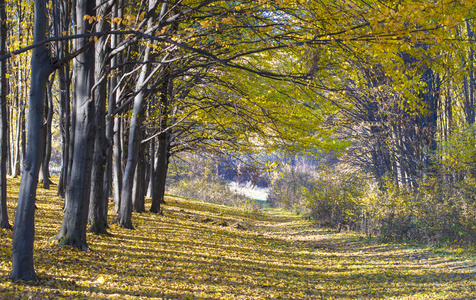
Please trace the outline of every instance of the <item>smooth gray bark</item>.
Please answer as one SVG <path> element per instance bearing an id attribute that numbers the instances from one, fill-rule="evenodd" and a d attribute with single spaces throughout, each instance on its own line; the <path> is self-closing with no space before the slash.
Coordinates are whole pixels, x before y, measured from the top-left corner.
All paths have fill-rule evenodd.
<path id="1" fill-rule="evenodd" d="M 58 82 L 60 90 L 60 98 L 59 123 L 62 140 L 61 155 L 62 159 L 61 170 L 58 186 L 58 195 L 64 198 L 66 191 L 69 156 L 69 147 L 70 126 L 71 122 L 70 119 L 71 115 L 70 110 L 70 85 L 71 81 L 69 77 L 70 75 L 70 64 L 68 63 L 61 66 L 58 70 Z M 55 14 L 56 12 L 55 25 L 55 35 L 58 36 L 63 35 L 63 32 L 68 32 L 70 24 L 71 17 L 70 13 L 71 9 L 69 0 L 63 3 L 56 1 Z M 69 41 L 58 41 L 56 44 L 56 51 L 59 57 L 63 57 L 69 53 Z"/>
<path id="2" fill-rule="evenodd" d="M 110 88 L 114 91 L 110 93 L 110 98 L 108 110 L 108 128 L 107 132 L 108 136 L 108 140 L 112 142 L 112 155 L 111 154 L 111 148 L 109 148 L 109 153 L 108 157 L 112 156 L 111 160 L 110 162 L 112 175 L 113 197 L 114 207 L 116 214 L 119 210 L 120 204 L 120 197 L 122 189 L 122 161 L 121 124 L 121 116 L 114 117 L 116 103 L 120 98 L 121 94 L 116 86 L 118 84 L 117 79 L 118 74 L 114 73 L 111 77 L 111 84 Z M 122 0 L 118 0 L 116 4 L 114 5 L 112 15 L 113 18 L 123 18 L 123 12 L 122 8 L 123 2 Z M 119 35 L 111 35 L 111 48 L 114 49 L 118 44 Z M 111 57 L 111 67 L 113 68 L 117 65 L 120 58 L 120 53 Z M 118 24 L 114 22 L 114 30 L 118 30 Z"/>
<path id="3" fill-rule="evenodd" d="M 94 98 L 96 110 L 96 116 L 95 120 L 96 128 L 96 133 L 94 147 L 94 154 L 92 170 L 91 197 L 89 209 L 89 220 L 90 226 L 89 231 L 96 234 L 107 234 L 106 225 L 107 227 L 107 204 L 108 196 L 105 192 L 105 176 L 106 154 L 108 146 L 106 139 L 106 113 L 107 81 L 103 77 L 107 74 L 106 65 L 106 41 L 105 37 L 101 37 L 96 43 L 96 47 L 95 52 L 96 56 L 95 61 L 96 65 L 95 70 L 95 81 L 97 86 L 94 91 Z M 105 31 L 107 22 L 104 20 L 96 23 L 96 28 L 98 32 Z M 107 7 L 103 6 L 98 9 L 98 15 L 105 15 Z M 101 0 L 96 5 L 101 6 Z"/>
<path id="4" fill-rule="evenodd" d="M 43 179 L 43 189 L 49 189 L 51 183 L 49 169 L 49 165 L 51 157 L 52 149 L 52 133 L 53 109 L 53 94 L 52 90 L 54 81 L 54 72 L 51 78 L 47 83 L 47 95 L 45 101 L 45 109 L 46 115 L 44 135 L 45 139 L 44 150 L 45 148 L 43 160 L 41 168 L 40 179 L 40 183 Z"/>
<path id="5" fill-rule="evenodd" d="M 166 175 L 168 170 L 169 154 L 169 133 L 167 132 L 168 110 L 169 99 L 171 92 L 171 88 L 168 87 L 173 85 L 169 80 L 165 80 L 161 86 L 160 105 L 161 109 L 160 128 L 161 132 L 158 137 L 158 152 L 156 158 L 156 164 L 154 172 L 154 182 L 150 212 L 157 213 L 161 212 L 160 205 L 165 202 L 164 197 L 165 193 Z"/>
<path id="6" fill-rule="evenodd" d="M 133 190 L 134 176 L 139 156 L 139 150 L 141 139 L 141 128 L 145 105 L 145 95 L 144 90 L 149 72 L 149 64 L 147 63 L 142 66 L 136 88 L 136 96 L 134 97 L 133 112 L 131 117 L 128 147 L 128 153 L 126 166 L 124 174 L 121 196 L 121 202 L 119 210 L 118 219 L 120 226 L 129 229 L 133 229 L 132 222 L 132 194 Z M 151 49 L 149 45 L 145 48 L 144 61 L 148 62 Z M 157 0 L 151 0 L 149 3 L 149 11 L 155 10 L 157 4 Z M 147 26 L 152 27 L 152 21 L 150 19 Z"/>
<path id="7" fill-rule="evenodd" d="M 121 117 L 114 118 L 114 126 L 113 145 L 114 143 L 113 152 L 113 187 L 114 191 L 113 193 L 113 197 L 115 212 L 119 212 L 121 202 L 120 197 L 122 189 L 122 151 L 121 134 L 122 136 L 121 127 L 121 119 Z"/>
<path id="8" fill-rule="evenodd" d="M 46 83 L 48 76 L 53 70 L 50 60 L 49 54 L 46 46 L 41 46 L 34 49 L 32 53 L 31 64 L 31 77 L 28 122 L 28 142 L 26 155 L 23 164 L 23 170 L 13 232 L 12 247 L 12 272 L 10 278 L 14 280 L 35 280 L 37 277 L 34 269 L 33 258 L 34 232 L 34 218 L 36 193 L 39 169 L 42 161 L 44 108 L 43 105 L 46 92 Z M 46 0 L 35 0 L 34 27 L 34 43 L 45 40 L 48 21 L 46 14 Z"/>
<path id="9" fill-rule="evenodd" d="M 23 129 L 24 107 L 22 94 L 23 90 L 22 84 L 23 78 L 22 80 L 21 62 L 20 58 L 18 62 L 17 96 L 17 111 L 16 130 L 14 143 L 14 147 L 12 177 L 17 178 L 20 174 L 20 165 L 21 167 L 20 158 L 20 149 L 21 151 L 20 143 Z"/>
<path id="10" fill-rule="evenodd" d="M 83 250 L 88 248 L 86 237 L 91 184 L 91 170 L 92 166 L 95 134 L 95 109 L 93 97 L 91 91 L 94 84 L 95 55 L 94 50 L 94 46 L 89 46 L 89 48 L 77 56 L 74 60 L 76 104 L 76 117 L 73 159 L 71 169 L 71 175 L 66 197 L 65 213 L 61 229 L 55 238 L 59 240 L 60 245 L 71 245 Z M 77 33 L 82 34 L 93 31 L 92 25 L 88 21 L 83 19 L 84 15 L 94 16 L 95 0 L 82 0 L 77 2 L 76 9 L 76 19 L 78 23 Z M 89 42 L 87 38 L 81 38 L 76 41 L 76 49 L 87 47 Z"/>
<path id="11" fill-rule="evenodd" d="M 151 198 L 154 190 L 154 180 L 155 160 L 155 139 L 152 139 L 149 143 L 149 168 L 148 175 L 149 173 L 148 180 L 148 185 L 147 192 L 146 196 Z"/>
<path id="12" fill-rule="evenodd" d="M 65 64 L 65 66 L 63 66 L 59 69 L 59 73 L 60 99 L 60 128 L 62 139 L 62 161 L 61 172 L 59 181 L 58 186 L 58 195 L 64 198 L 67 184 L 67 178 L 69 162 L 69 153 L 70 127 L 71 123 L 70 118 L 71 115 L 70 110 L 70 103 L 69 105 L 70 98 L 69 94 L 70 90 L 70 83 L 68 78 L 69 72 L 69 64 Z M 62 48 L 64 52 L 62 53 L 67 53 L 67 48 L 63 46 Z"/>
<path id="13" fill-rule="evenodd" d="M 146 173 L 145 154 L 144 152 L 145 148 L 142 144 L 140 148 L 139 159 L 136 168 L 133 187 L 133 195 L 132 204 L 134 212 L 145 212 L 145 183 L 147 182 L 145 177 Z"/>
<path id="14" fill-rule="evenodd" d="M 6 65 L 6 61 L 0 61 L 0 136 L 0 228 L 5 228 L 10 229 L 11 227 L 8 220 L 7 207 L 7 170 L 6 165 L 8 157 L 7 156 L 7 141 L 8 137 L 7 126 L 8 128 L 7 119 L 7 100 L 6 96 L 7 90 Z M 0 55 L 3 55 L 6 51 L 7 25 L 5 22 L 0 22 Z M 0 0 L 0 20 L 6 20 L 5 4 L 4 0 Z"/>

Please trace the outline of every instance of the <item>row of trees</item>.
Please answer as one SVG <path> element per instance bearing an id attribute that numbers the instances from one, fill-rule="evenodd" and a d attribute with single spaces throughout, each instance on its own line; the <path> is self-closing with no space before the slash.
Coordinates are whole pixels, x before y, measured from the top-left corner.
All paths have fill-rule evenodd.
<path id="1" fill-rule="evenodd" d="M 339 140 L 343 135 L 341 124 L 357 118 L 365 107 L 369 111 L 361 131 L 370 130 L 380 144 L 376 121 L 383 120 L 378 107 L 389 108 L 387 98 L 396 99 L 394 107 L 421 125 L 410 130 L 413 135 L 400 132 L 409 141 L 413 136 L 420 138 L 418 146 L 405 152 L 426 164 L 421 169 L 429 169 L 431 160 L 421 150 L 428 147 L 434 150 L 434 141 L 418 133 L 433 134 L 437 116 L 432 113 L 439 95 L 437 87 L 440 83 L 432 66 L 449 58 L 442 54 L 437 59 L 431 54 L 452 52 L 452 47 L 467 47 L 468 35 L 457 39 L 452 30 L 457 29 L 473 12 L 469 1 L 400 1 L 385 3 L 378 1 L 216 1 L 146 1 L 139 3 L 120 0 L 34 1 L 34 10 L 30 2 L 7 1 L 7 6 L 1 4 L 2 22 L 0 57 L 2 108 L 2 199 L 2 227 L 8 227 L 5 189 L 7 168 L 15 176 L 19 174 L 20 157 L 23 157 L 21 185 L 14 225 L 12 279 L 36 279 L 33 262 L 34 220 L 36 187 L 40 179 L 46 189 L 50 184 L 48 170 L 52 144 L 52 127 L 56 110 L 61 136 L 62 165 L 58 193 L 65 197 L 63 226 L 55 238 L 62 244 L 87 249 L 86 233 L 88 222 L 93 233 L 106 233 L 108 196 L 113 195 L 119 226 L 132 229 L 132 211 L 145 211 L 144 199 L 147 191 L 152 199 L 150 211 L 158 213 L 163 202 L 169 157 L 182 151 L 203 151 L 220 153 L 263 152 L 279 149 L 305 152 L 309 149 L 339 150 L 349 145 L 349 140 Z M 413 182 L 410 164 L 404 171 L 403 155 L 400 164 L 387 163 L 384 145 L 371 151 L 376 178 L 383 178 L 386 171 L 382 166 L 391 166 L 401 182 Z M 395 136 L 395 140 L 407 145 L 407 141 Z M 26 67 L 31 52 L 31 67 Z M 342 118 L 340 112 L 353 118 Z"/>

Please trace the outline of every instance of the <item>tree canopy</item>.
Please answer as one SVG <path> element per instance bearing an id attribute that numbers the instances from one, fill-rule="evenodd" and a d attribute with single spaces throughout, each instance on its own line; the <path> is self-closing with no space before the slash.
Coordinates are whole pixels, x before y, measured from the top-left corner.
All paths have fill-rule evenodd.
<path id="1" fill-rule="evenodd" d="M 173 1 L 79 0 L 75 2 L 51 0 L 19 1 L 5 0 L 1 3 L 0 72 L 1 116 L 1 226 L 10 227 L 6 214 L 6 173 L 22 175 L 13 241 L 13 279 L 35 279 L 33 256 L 35 198 L 38 182 L 49 188 L 49 168 L 53 145 L 61 143 L 59 196 L 64 197 L 63 225 L 55 238 L 61 244 L 87 250 L 86 230 L 107 235 L 109 196 L 113 196 L 117 224 L 133 230 L 132 211 L 144 212 L 146 195 L 151 196 L 151 212 L 160 213 L 164 200 L 169 160 L 181 153 L 211 153 L 229 156 L 280 153 L 321 157 L 330 152 L 349 168 L 364 173 L 381 193 L 395 189 L 416 191 L 433 180 L 440 180 L 449 191 L 465 181 L 470 191 L 475 174 L 473 152 L 475 114 L 474 23 L 476 12 L 472 0 L 413 1 L 347 0 Z M 462 210 L 459 226 L 472 236 L 475 230 L 472 214 Z M 364 209 L 353 202 L 341 216 Z M 465 207 L 474 208 L 474 201 L 464 197 Z"/>

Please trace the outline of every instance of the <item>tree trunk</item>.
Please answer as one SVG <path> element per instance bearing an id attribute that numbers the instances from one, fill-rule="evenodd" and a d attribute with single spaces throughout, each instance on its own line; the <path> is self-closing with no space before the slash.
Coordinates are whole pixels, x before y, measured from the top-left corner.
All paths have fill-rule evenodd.
<path id="1" fill-rule="evenodd" d="M 11 140 L 10 135 L 11 133 L 10 126 L 7 125 L 6 132 L 6 143 L 7 153 L 6 160 L 7 174 L 12 174 L 12 155 L 10 150 L 11 148 L 10 142 Z M 7 124 L 11 124 L 11 120 L 10 109 L 7 109 L 6 112 L 6 116 Z"/>
<path id="2" fill-rule="evenodd" d="M 152 197 L 152 204 L 149 212 L 160 213 L 160 204 L 165 203 L 164 198 L 165 193 L 166 175 L 168 167 L 169 153 L 169 133 L 165 130 L 167 129 L 169 97 L 171 93 L 171 89 L 168 87 L 172 85 L 169 80 L 165 80 L 162 84 L 161 88 L 160 103 L 161 110 L 160 127 L 161 132 L 158 137 L 158 153 L 156 157 L 156 164 L 154 174 L 154 181 Z"/>
<path id="3" fill-rule="evenodd" d="M 52 144 L 52 134 L 51 129 L 53 117 L 53 96 L 52 89 L 54 81 L 54 72 L 51 78 L 47 83 L 47 95 L 45 101 L 46 118 L 45 123 L 46 127 L 44 132 L 45 142 L 44 147 L 45 151 L 41 168 L 43 181 L 43 189 L 49 189 L 51 183 L 49 169 L 49 165 L 51 157 L 52 147 L 51 142 Z"/>
<path id="4" fill-rule="evenodd" d="M 73 160 L 71 168 L 71 175 L 68 188 L 67 190 L 65 212 L 61 229 L 55 238 L 59 240 L 61 245 L 71 245 L 85 251 L 88 247 L 86 237 L 88 214 L 91 186 L 91 173 L 95 134 L 95 110 L 93 98 L 91 90 L 94 85 L 94 77 L 95 59 L 94 46 L 89 46 L 90 47 L 77 56 L 74 61 L 74 69 L 76 78 L 75 83 L 76 105 L 76 117 Z M 82 35 L 93 31 L 93 27 L 88 21 L 83 19 L 84 15 L 94 16 L 95 0 L 82 0 L 77 2 L 76 9 L 76 19 L 78 23 L 77 33 Z M 88 42 L 88 38 L 81 38 L 76 41 L 77 46 L 76 49 L 87 47 Z"/>
<path id="5" fill-rule="evenodd" d="M 154 180 L 155 160 L 155 139 L 153 139 L 149 141 L 149 173 L 148 182 L 147 197 L 152 197 L 154 189 Z"/>
<path id="6" fill-rule="evenodd" d="M 12 177 L 17 178 L 20 174 L 20 149 L 21 151 L 20 143 L 23 129 L 22 125 L 23 125 L 22 119 L 25 117 L 23 115 L 24 111 L 23 106 L 24 106 L 23 102 L 23 98 L 21 94 L 22 92 L 22 81 L 21 62 L 20 58 L 18 64 L 18 78 L 17 85 L 18 83 L 17 94 L 17 110 L 16 131 L 15 136 L 13 166 L 13 170 Z"/>
<path id="7" fill-rule="evenodd" d="M 50 58 L 46 46 L 43 45 L 33 49 L 31 61 L 31 73 L 30 96 L 28 120 L 28 143 L 26 156 L 24 160 L 18 203 L 15 219 L 12 242 L 12 272 L 10 278 L 14 280 L 35 280 L 37 277 L 34 269 L 33 258 L 34 230 L 34 222 L 35 202 L 38 179 L 38 174 L 42 159 L 44 110 L 43 105 L 46 92 L 46 83 L 48 76 L 53 70 L 50 62 Z M 48 19 L 46 13 L 46 0 L 35 0 L 34 27 L 34 43 L 38 43 L 46 38 L 46 32 L 48 25 Z"/>
<path id="8" fill-rule="evenodd" d="M 146 182 L 145 177 L 145 170 L 146 166 L 145 161 L 145 155 L 144 151 L 146 146 L 141 145 L 140 150 L 138 162 L 136 168 L 133 187 L 133 199 L 132 204 L 134 212 L 145 212 L 145 190 L 144 183 Z"/>
<path id="9" fill-rule="evenodd" d="M 62 161 L 61 172 L 59 181 L 58 186 L 58 195 L 64 198 L 66 190 L 67 182 L 67 178 L 69 162 L 69 154 L 70 126 L 70 106 L 69 102 L 70 98 L 69 94 L 70 88 L 70 83 L 67 76 L 69 76 L 69 64 L 65 64 L 65 66 L 62 66 L 59 70 L 60 101 L 60 128 L 62 139 Z M 64 53 L 67 53 L 67 46 L 62 47 Z"/>
<path id="10" fill-rule="evenodd" d="M 70 64 L 68 63 L 60 67 L 58 71 L 59 86 L 60 92 L 60 101 L 59 123 L 62 140 L 61 155 L 62 159 L 61 170 L 58 186 L 58 195 L 64 198 L 66 190 L 69 161 L 69 153 L 70 121 L 71 114 L 70 111 Z M 55 34 L 59 36 L 63 35 L 63 32 L 69 32 L 70 14 L 71 9 L 69 0 L 63 4 L 56 0 L 55 5 L 56 3 Z M 56 44 L 56 51 L 59 57 L 63 57 L 69 53 L 69 41 L 58 41 Z"/>
<path id="11" fill-rule="evenodd" d="M 131 218 L 132 218 L 132 195 L 134 176 L 138 159 L 139 150 L 141 139 L 141 128 L 145 105 L 145 95 L 144 90 L 146 83 L 146 79 L 149 74 L 149 64 L 145 63 L 142 67 L 136 87 L 136 95 L 134 98 L 133 111 L 129 129 L 128 154 L 121 195 L 121 203 L 118 217 L 119 225 L 124 228 L 133 229 Z M 147 45 L 145 51 L 144 58 L 144 62 L 148 62 L 151 49 L 149 45 Z M 151 0 L 149 3 L 149 12 L 156 8 L 157 2 L 156 0 Z M 148 24 L 149 28 L 152 25 L 151 20 L 149 20 Z"/>
<path id="12" fill-rule="evenodd" d="M 107 168 L 112 174 L 112 183 L 114 207 L 116 214 L 119 210 L 120 204 L 120 196 L 122 189 L 122 159 L 121 155 L 122 151 L 121 145 L 120 116 L 114 118 L 116 103 L 120 98 L 120 90 L 117 86 L 117 74 L 115 73 L 111 75 L 110 86 L 111 91 L 116 90 L 110 93 L 108 112 L 108 128 L 107 132 L 109 141 L 112 142 L 113 146 L 109 148 L 108 157 L 109 158 L 108 162 L 111 166 Z M 122 10 L 123 1 L 119 0 L 113 7 L 112 18 L 122 18 L 123 15 Z M 111 48 L 114 49 L 118 44 L 119 35 L 111 35 Z M 114 68 L 118 62 L 120 53 L 111 58 L 111 68 Z M 114 30 L 118 30 L 118 25 L 114 21 Z"/>
<path id="13" fill-rule="evenodd" d="M 6 165 L 8 157 L 7 156 L 7 141 L 8 137 L 7 126 L 8 128 L 7 119 L 7 100 L 6 96 L 7 90 L 6 65 L 6 61 L 2 60 L 0 63 L 0 124 L 1 128 L 0 133 L 0 228 L 10 229 L 11 227 L 8 220 L 7 207 L 7 170 Z M 6 22 L 0 22 L 0 55 L 5 54 L 6 50 L 7 26 Z M 6 20 L 5 4 L 4 0 L 0 0 L 0 20 Z"/>
<path id="14" fill-rule="evenodd" d="M 157 158 L 157 164 L 155 174 L 155 179 L 153 192 L 152 199 L 152 204 L 149 212 L 157 213 L 161 212 L 160 205 L 165 203 L 165 198 L 166 174 L 167 176 L 169 158 L 168 143 L 167 137 L 163 138 L 159 137 L 159 146 Z"/>
<path id="15" fill-rule="evenodd" d="M 122 184 L 122 149 L 121 144 L 122 146 L 121 139 L 121 119 L 121 117 L 114 118 L 114 128 L 113 145 L 114 143 L 113 152 L 113 187 L 114 191 L 113 196 L 114 206 L 116 213 L 120 211 Z"/>
<path id="16" fill-rule="evenodd" d="M 94 148 L 94 156 L 92 170 L 92 176 L 91 197 L 89 211 L 89 220 L 90 226 L 89 231 L 96 234 L 107 234 L 106 228 L 107 220 L 107 195 L 104 191 L 105 189 L 105 175 L 106 153 L 108 146 L 106 139 L 106 111 L 107 83 L 106 79 L 101 77 L 106 76 L 106 42 L 105 37 L 101 37 L 96 44 L 96 58 L 95 81 L 97 86 L 94 92 L 94 97 L 96 109 L 96 118 L 95 120 L 97 133 L 96 134 Z M 96 24 L 97 32 L 105 31 L 107 22 L 103 20 Z M 106 15 L 105 7 L 103 5 L 98 11 L 99 15 Z M 101 6 L 101 1 L 96 5 Z"/>

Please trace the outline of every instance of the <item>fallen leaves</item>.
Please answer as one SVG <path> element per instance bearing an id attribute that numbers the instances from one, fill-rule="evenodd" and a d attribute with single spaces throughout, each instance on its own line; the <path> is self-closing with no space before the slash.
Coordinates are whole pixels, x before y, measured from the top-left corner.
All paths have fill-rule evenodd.
<path id="1" fill-rule="evenodd" d="M 435 252 L 431 249 L 402 244 L 384 244 L 349 232 L 337 233 L 313 227 L 298 217 L 283 211 L 271 210 L 253 214 L 243 210 L 169 197 L 163 216 L 148 213 L 134 214 L 133 220 L 136 230 L 128 230 L 112 225 L 109 231 L 113 236 L 87 235 L 91 251 L 82 252 L 69 247 L 60 248 L 47 240 L 59 230 L 62 217 L 61 204 L 55 196 L 55 191 L 40 190 L 38 194 L 35 252 L 35 264 L 40 281 L 33 283 L 13 282 L 8 279 L 11 266 L 11 231 L 0 230 L 0 291 L 2 299 L 269 299 L 455 299 L 467 299 L 475 296 L 476 290 L 474 258 L 460 251 Z M 10 187 L 9 211 L 13 214 L 14 196 L 19 182 L 12 180 Z"/>

